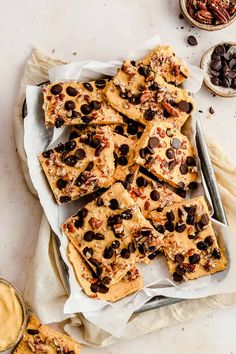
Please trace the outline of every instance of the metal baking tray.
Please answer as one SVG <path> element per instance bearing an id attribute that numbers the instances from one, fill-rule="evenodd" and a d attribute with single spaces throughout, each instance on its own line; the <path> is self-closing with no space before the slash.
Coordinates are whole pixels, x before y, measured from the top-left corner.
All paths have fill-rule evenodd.
<path id="1" fill-rule="evenodd" d="M 203 131 L 199 117 L 197 117 L 196 122 L 196 142 L 199 158 L 201 162 L 201 168 L 204 181 L 205 182 L 210 195 L 213 211 L 213 218 L 223 224 L 228 225 L 226 216 L 221 199 L 214 172 L 209 155 Z M 52 241 L 55 257 L 56 262 L 61 279 L 65 289 L 68 294 L 70 294 L 70 290 L 69 275 L 68 267 L 61 257 L 60 248 L 60 241 L 57 235 L 52 232 Z M 165 306 L 171 305 L 185 300 L 183 299 L 166 297 L 162 296 L 155 296 L 140 308 L 136 313 L 147 311 Z M 26 102 L 24 100 L 22 110 L 22 117 L 24 118 L 27 114 L 27 109 Z M 38 85 L 39 86 L 49 83 L 47 82 L 43 83 Z"/>

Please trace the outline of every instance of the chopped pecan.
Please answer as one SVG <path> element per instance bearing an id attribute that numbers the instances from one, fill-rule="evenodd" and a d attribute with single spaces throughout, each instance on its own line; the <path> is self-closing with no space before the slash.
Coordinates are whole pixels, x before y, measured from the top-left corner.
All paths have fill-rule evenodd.
<path id="1" fill-rule="evenodd" d="M 89 221 L 89 223 L 94 231 L 95 230 L 96 230 L 100 228 L 102 224 L 102 221 L 96 218 L 92 217 Z"/>
<path id="2" fill-rule="evenodd" d="M 172 116 L 177 117 L 179 116 L 179 110 L 173 107 L 169 102 L 165 101 L 163 101 L 162 105 L 165 110 Z"/>

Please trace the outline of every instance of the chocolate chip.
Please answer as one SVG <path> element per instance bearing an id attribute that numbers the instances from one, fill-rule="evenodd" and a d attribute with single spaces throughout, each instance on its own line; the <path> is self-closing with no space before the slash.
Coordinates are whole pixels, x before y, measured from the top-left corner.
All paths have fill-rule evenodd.
<path id="1" fill-rule="evenodd" d="M 157 147 L 159 144 L 159 138 L 157 137 L 153 137 L 149 138 L 148 146 L 152 149 Z"/>
<path id="2" fill-rule="evenodd" d="M 98 197 L 97 200 L 97 206 L 99 207 L 104 205 L 103 199 L 100 197 Z"/>
<path id="3" fill-rule="evenodd" d="M 102 267 L 97 266 L 95 271 L 94 271 L 96 276 L 99 277 L 102 275 L 103 271 Z M 91 261 L 91 258 L 88 260 Z"/>
<path id="4" fill-rule="evenodd" d="M 100 264 L 99 261 L 94 258 L 91 257 L 89 260 L 89 261 L 94 267 L 99 268 Z"/>
<path id="5" fill-rule="evenodd" d="M 81 111 L 84 115 L 88 115 L 90 114 L 92 110 L 90 105 L 88 104 L 85 104 L 81 105 L 80 109 Z"/>
<path id="6" fill-rule="evenodd" d="M 119 92 L 119 96 L 124 99 L 128 99 L 129 97 L 129 91 L 127 90 L 123 91 L 121 91 Z"/>
<path id="7" fill-rule="evenodd" d="M 225 78 L 222 78 L 221 82 L 221 86 L 227 88 L 229 88 L 231 85 L 231 79 L 227 77 L 223 77 Z"/>
<path id="8" fill-rule="evenodd" d="M 218 86 L 220 85 L 220 80 L 217 76 L 213 76 L 213 78 L 212 76 L 210 80 L 213 85 Z"/>
<path id="9" fill-rule="evenodd" d="M 152 148 L 148 146 L 144 148 L 145 154 L 146 155 L 151 155 L 155 154 L 154 148 L 153 150 Z"/>
<path id="10" fill-rule="evenodd" d="M 186 164 L 181 164 L 180 166 L 180 170 L 181 174 L 183 174 L 184 175 L 188 173 L 188 168 Z"/>
<path id="11" fill-rule="evenodd" d="M 109 216 L 107 222 L 108 226 L 115 226 L 113 225 L 118 224 L 122 223 L 122 220 L 119 214 L 117 215 Z"/>
<path id="12" fill-rule="evenodd" d="M 158 201 L 160 199 L 160 195 L 158 191 L 157 190 L 153 190 L 150 194 L 151 199 L 154 201 Z"/>
<path id="13" fill-rule="evenodd" d="M 145 227 L 144 227 L 140 229 L 139 232 L 142 236 L 148 237 L 152 236 L 152 229 Z"/>
<path id="14" fill-rule="evenodd" d="M 93 283 L 92 285 L 91 283 L 90 290 L 94 293 L 100 292 L 99 291 L 99 284 L 95 283 Z"/>
<path id="15" fill-rule="evenodd" d="M 105 88 L 106 84 L 106 81 L 103 79 L 99 79 L 101 80 L 96 80 L 95 82 L 95 86 L 100 89 L 101 89 Z"/>
<path id="16" fill-rule="evenodd" d="M 35 329 L 27 329 L 28 334 L 32 335 L 36 335 L 39 334 L 39 330 Z"/>
<path id="17" fill-rule="evenodd" d="M 215 71 L 219 71 L 221 68 L 221 64 L 222 66 L 220 58 L 215 58 L 217 59 L 212 60 L 210 64 L 210 68 Z"/>
<path id="18" fill-rule="evenodd" d="M 174 149 L 170 148 L 169 147 L 166 151 L 166 155 L 168 159 L 173 159 L 175 157 L 175 153 Z"/>
<path id="19" fill-rule="evenodd" d="M 56 183 L 58 189 L 61 190 L 66 187 L 67 183 L 67 181 L 61 178 L 59 178 Z"/>
<path id="20" fill-rule="evenodd" d="M 79 137 L 78 133 L 76 131 L 72 131 L 69 136 L 69 140 L 71 140 L 75 139 Z"/>
<path id="21" fill-rule="evenodd" d="M 93 254 L 93 249 L 89 247 L 85 247 L 83 250 L 83 254 L 84 254 L 86 258 L 90 258 Z"/>
<path id="22" fill-rule="evenodd" d="M 160 224 L 156 225 L 154 225 L 155 228 L 159 233 L 164 234 L 165 230 L 164 226 Z"/>
<path id="23" fill-rule="evenodd" d="M 69 101 L 71 100 L 67 101 L 66 101 L 64 106 L 67 111 L 74 110 L 76 106 L 74 102 L 75 101 Z"/>
<path id="24" fill-rule="evenodd" d="M 131 241 L 128 246 L 128 250 L 130 253 L 134 253 L 136 250 L 136 246 L 134 242 L 135 241 Z"/>
<path id="25" fill-rule="evenodd" d="M 92 161 L 90 161 L 85 169 L 85 171 L 91 171 L 92 170 L 94 166 L 94 162 Z"/>
<path id="26" fill-rule="evenodd" d="M 80 219 L 75 220 L 74 225 L 77 229 L 81 228 L 83 226 L 84 222 L 83 218 L 78 218 Z"/>
<path id="27" fill-rule="evenodd" d="M 110 209 L 115 210 L 117 210 L 119 208 L 119 204 L 117 200 L 118 199 L 113 199 L 115 198 L 111 199 L 109 205 Z"/>
<path id="28" fill-rule="evenodd" d="M 198 183 L 196 182 L 190 182 L 188 186 L 188 187 L 190 190 L 194 190 L 198 188 Z"/>
<path id="29" fill-rule="evenodd" d="M 186 165 L 190 167 L 191 166 L 195 166 L 196 165 L 196 161 L 192 156 L 188 156 L 186 159 Z"/>
<path id="30" fill-rule="evenodd" d="M 199 43 L 198 42 L 195 36 L 191 35 L 189 36 L 188 36 L 187 40 L 189 45 L 194 46 L 195 46 Z"/>
<path id="31" fill-rule="evenodd" d="M 181 188 L 177 188 L 176 190 L 176 194 L 183 198 L 187 197 L 186 196 L 186 191 L 185 190 Z"/>
<path id="32" fill-rule="evenodd" d="M 127 133 L 131 135 L 136 135 L 138 132 L 138 124 L 135 122 L 131 122 L 133 123 L 128 123 Z"/>
<path id="33" fill-rule="evenodd" d="M 129 145 L 127 144 L 123 144 L 119 147 L 119 151 L 121 155 L 127 155 L 129 151 Z"/>
<path id="34" fill-rule="evenodd" d="M 206 213 L 202 215 L 201 219 L 201 223 L 205 226 L 209 224 L 209 217 L 207 213 Z"/>
<path id="35" fill-rule="evenodd" d="M 45 158 L 49 158 L 53 152 L 53 151 L 51 148 L 50 150 L 44 151 L 42 154 L 43 157 Z"/>
<path id="36" fill-rule="evenodd" d="M 72 86 L 68 86 L 66 89 L 67 94 L 70 96 L 76 96 L 78 93 L 78 91 L 74 88 Z"/>
<path id="37" fill-rule="evenodd" d="M 145 76 L 145 77 L 149 75 L 150 71 L 148 67 L 146 66 L 140 66 L 138 69 L 138 73 L 143 76 Z"/>
<path id="38" fill-rule="evenodd" d="M 108 276 L 107 276 L 105 277 L 101 280 L 101 283 L 104 285 L 109 285 L 111 282 L 111 278 Z"/>
<path id="39" fill-rule="evenodd" d="M 53 95 L 57 95 L 61 93 L 63 89 L 61 85 L 59 84 L 54 85 L 52 86 L 50 91 Z"/>
<path id="40" fill-rule="evenodd" d="M 168 212 L 166 212 L 166 216 L 169 222 L 170 221 L 174 221 L 175 220 L 175 216 L 172 210 Z"/>
<path id="41" fill-rule="evenodd" d="M 110 289 L 103 284 L 99 284 L 99 287 L 98 292 L 104 294 L 106 294 L 109 290 Z"/>
<path id="42" fill-rule="evenodd" d="M 147 109 L 144 114 L 144 118 L 148 121 L 149 121 L 153 120 L 156 114 L 156 111 L 154 111 L 151 109 Z"/>
<path id="43" fill-rule="evenodd" d="M 119 125 L 115 127 L 115 132 L 118 134 L 123 135 L 124 134 L 124 130 L 123 126 Z"/>
<path id="44" fill-rule="evenodd" d="M 175 227 L 176 232 L 181 233 L 186 229 L 186 224 L 179 224 L 177 223 Z"/>
<path id="45" fill-rule="evenodd" d="M 125 182 L 122 182 L 124 188 L 128 191 L 132 190 L 131 189 L 131 187 L 130 183 L 127 182 L 127 181 L 123 181 Z"/>
<path id="46" fill-rule="evenodd" d="M 189 225 L 194 225 L 196 220 L 196 219 L 195 215 L 190 215 L 188 214 L 186 219 L 186 223 Z"/>
<path id="47" fill-rule="evenodd" d="M 191 264 L 195 264 L 199 263 L 200 259 L 200 256 L 198 254 L 194 254 L 191 256 L 189 256 L 189 263 Z"/>
<path id="48" fill-rule="evenodd" d="M 78 112 L 74 110 L 73 109 L 71 116 L 71 118 L 77 118 L 81 116 L 82 115 Z"/>
<path id="49" fill-rule="evenodd" d="M 134 179 L 134 173 L 131 173 L 126 176 L 126 181 L 129 183 L 133 183 Z"/>
<path id="50" fill-rule="evenodd" d="M 214 241 L 212 237 L 213 236 L 207 236 L 204 241 L 208 246 L 212 246 L 214 242 Z"/>
<path id="51" fill-rule="evenodd" d="M 158 256 L 159 252 L 160 251 L 155 251 L 157 252 L 154 252 L 148 255 L 148 259 L 153 260 L 154 259 Z"/>
<path id="52" fill-rule="evenodd" d="M 122 249 L 120 254 L 122 258 L 127 259 L 130 257 L 130 251 L 128 249 L 124 248 L 125 249 Z"/>
<path id="53" fill-rule="evenodd" d="M 174 222 L 168 221 L 166 222 L 165 223 L 165 227 L 167 231 L 172 232 L 174 231 L 175 227 L 173 223 Z"/>
<path id="54" fill-rule="evenodd" d="M 57 118 L 55 121 L 55 127 L 58 128 L 62 127 L 64 124 L 64 120 L 61 118 Z"/>
<path id="55" fill-rule="evenodd" d="M 229 64 L 229 68 L 234 69 L 235 69 L 236 65 L 236 58 L 234 58 L 230 60 Z"/>
<path id="56" fill-rule="evenodd" d="M 109 247 L 105 249 L 103 256 L 105 259 L 111 259 L 113 256 L 114 252 L 113 248 Z"/>
<path id="57" fill-rule="evenodd" d="M 120 215 L 123 220 L 131 220 L 133 216 L 131 210 L 126 210 L 122 212 L 121 215 Z"/>
<path id="58" fill-rule="evenodd" d="M 90 242 L 94 240 L 94 235 L 95 235 L 93 231 L 89 231 L 85 232 L 84 236 L 84 240 L 87 242 Z"/>
<path id="59" fill-rule="evenodd" d="M 82 160 L 86 157 L 86 153 L 85 152 L 82 148 L 78 148 L 75 153 L 76 156 L 78 160 Z"/>
<path id="60" fill-rule="evenodd" d="M 181 145 L 181 141 L 179 139 L 175 138 L 173 138 L 171 142 L 171 146 L 176 149 L 180 149 L 182 144 Z"/>
<path id="61" fill-rule="evenodd" d="M 168 137 L 173 137 L 173 130 L 171 128 L 167 128 L 166 133 Z"/>
<path id="62" fill-rule="evenodd" d="M 190 108 L 189 107 L 189 103 L 186 101 L 183 100 L 179 102 L 178 105 L 179 110 L 182 112 L 188 113 Z"/>
<path id="63" fill-rule="evenodd" d="M 216 259 L 221 259 L 221 253 L 219 249 L 218 248 L 214 248 L 213 253 L 212 251 L 212 256 Z"/>
<path id="64" fill-rule="evenodd" d="M 141 254 L 145 254 L 145 248 L 143 244 L 139 244 L 138 249 Z"/>
<path id="65" fill-rule="evenodd" d="M 208 246 L 208 244 L 203 241 L 199 241 L 196 245 L 199 250 L 207 250 Z"/>
<path id="66" fill-rule="evenodd" d="M 73 155 L 71 155 L 69 156 L 63 157 L 63 162 L 67 165 L 72 167 L 76 164 L 78 160 L 77 156 Z"/>
<path id="67" fill-rule="evenodd" d="M 74 150 L 76 146 L 76 142 L 72 140 L 73 141 L 69 141 L 65 143 L 65 150 L 69 151 L 73 151 Z"/>
<path id="68" fill-rule="evenodd" d="M 96 240 L 104 240 L 105 238 L 105 236 L 103 234 L 99 233 L 95 233 L 94 238 Z"/>
<path id="69" fill-rule="evenodd" d="M 188 237 L 190 240 L 196 239 L 198 236 L 197 234 L 189 234 Z"/>
<path id="70" fill-rule="evenodd" d="M 140 103 L 140 94 L 133 94 L 129 99 L 129 103 L 136 105 Z"/>
<path id="71" fill-rule="evenodd" d="M 81 120 L 84 121 L 82 122 L 87 124 L 91 122 L 93 118 L 88 116 L 83 116 L 82 115 Z"/>
<path id="72" fill-rule="evenodd" d="M 136 179 L 136 183 L 139 188 L 144 187 L 148 184 L 148 181 L 143 177 L 141 176 Z"/>
<path id="73" fill-rule="evenodd" d="M 142 159 L 145 159 L 146 157 L 145 148 L 144 150 L 143 148 L 139 150 L 139 154 Z"/>
<path id="74" fill-rule="evenodd" d="M 225 53 L 225 49 L 223 45 L 220 45 L 216 46 L 213 52 L 213 54 L 218 55 L 216 56 L 221 56 Z"/>
<path id="75" fill-rule="evenodd" d="M 93 87 L 92 86 L 89 82 L 84 82 L 86 83 L 83 83 L 84 88 L 91 92 L 93 91 Z"/>
<path id="76" fill-rule="evenodd" d="M 180 264 L 184 262 L 184 256 L 181 254 L 176 254 L 175 257 L 175 262 L 179 263 Z"/>
<path id="77" fill-rule="evenodd" d="M 80 209 L 78 213 L 77 212 L 77 216 L 83 219 L 86 218 L 87 214 L 88 216 L 88 209 L 84 207 L 85 208 Z"/>
<path id="78" fill-rule="evenodd" d="M 174 272 L 172 276 L 173 276 L 173 280 L 176 282 L 182 282 L 183 280 L 183 276 L 178 274 L 175 272 Z"/>
<path id="79" fill-rule="evenodd" d="M 60 199 L 61 204 L 62 203 L 66 203 L 70 201 L 71 201 L 71 197 L 67 196 L 61 196 Z"/>
<path id="80" fill-rule="evenodd" d="M 101 107 L 101 102 L 97 101 L 98 100 L 93 100 L 92 102 L 91 100 L 90 106 L 92 110 L 99 110 Z"/>
<path id="81" fill-rule="evenodd" d="M 55 151 L 59 153 L 62 153 L 63 152 L 65 148 L 64 144 L 60 143 L 59 143 L 57 147 L 55 147 Z"/>
<path id="82" fill-rule="evenodd" d="M 159 89 L 159 87 L 157 83 L 155 82 L 154 82 L 149 86 L 149 90 L 154 91 L 158 91 Z"/>
<path id="83" fill-rule="evenodd" d="M 177 266 L 175 270 L 175 272 L 179 275 L 184 275 L 186 273 L 186 269 L 180 264 L 178 265 Z"/>
<path id="84" fill-rule="evenodd" d="M 112 242 L 111 246 L 114 250 L 115 249 L 119 248 L 120 244 L 121 243 L 117 240 L 116 240 Z"/>
<path id="85" fill-rule="evenodd" d="M 178 164 L 178 162 L 174 160 L 173 160 L 169 162 L 168 166 L 170 171 L 174 169 Z"/>

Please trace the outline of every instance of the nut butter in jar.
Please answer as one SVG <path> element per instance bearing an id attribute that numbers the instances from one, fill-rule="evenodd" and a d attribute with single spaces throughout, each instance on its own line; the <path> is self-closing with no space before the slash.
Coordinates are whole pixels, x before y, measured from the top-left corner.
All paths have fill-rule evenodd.
<path id="1" fill-rule="evenodd" d="M 4 279 L 0 278 L 0 352 L 4 352 L 6 350 L 15 346 L 21 338 L 25 329 L 27 321 L 27 313 L 23 298 L 18 291 L 14 286 Z"/>

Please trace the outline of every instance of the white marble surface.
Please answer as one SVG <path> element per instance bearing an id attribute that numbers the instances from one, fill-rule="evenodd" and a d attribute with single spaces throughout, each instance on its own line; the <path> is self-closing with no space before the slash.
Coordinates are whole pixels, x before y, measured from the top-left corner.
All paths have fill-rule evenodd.
<path id="1" fill-rule="evenodd" d="M 0 237 L 0 276 L 6 277 L 23 290 L 28 262 L 34 252 L 41 215 L 41 209 L 36 199 L 31 194 L 25 185 L 14 142 L 12 119 L 15 100 L 24 65 L 33 47 L 37 47 L 46 54 L 73 61 L 77 59 L 92 59 L 109 60 L 121 55 L 156 33 L 160 33 L 164 43 L 172 44 L 179 55 L 187 59 L 190 63 L 198 65 L 202 54 L 208 47 L 223 40 L 236 40 L 236 23 L 230 27 L 219 32 L 208 33 L 192 29 L 185 21 L 178 18 L 178 0 L 66 0 L 43 0 L 39 1 L 23 0 L 1 1 L 0 30 L 0 44 L 1 48 L 0 69 L 2 87 L 0 99 L 1 114 L 0 147 L 1 176 L 0 193 L 0 222 L 2 226 Z M 236 315 L 236 308 L 230 308 L 197 320 L 173 326 L 132 341 L 117 344 L 109 348 L 100 350 L 84 348 L 84 353 L 111 354 L 121 353 L 140 354 L 144 352 L 150 354 L 168 353 L 195 354 L 227 354 L 236 353 L 235 337 Z M 236 100 L 214 97 L 203 88 L 197 96 L 198 109 L 202 110 L 201 116 L 203 125 L 207 134 L 218 140 L 231 159 L 236 165 L 236 141 L 235 137 L 236 127 Z M 186 38 L 190 33 L 196 35 L 200 44 L 196 47 L 186 46 Z M 208 110 L 210 106 L 214 106 L 215 114 L 210 117 Z"/>

